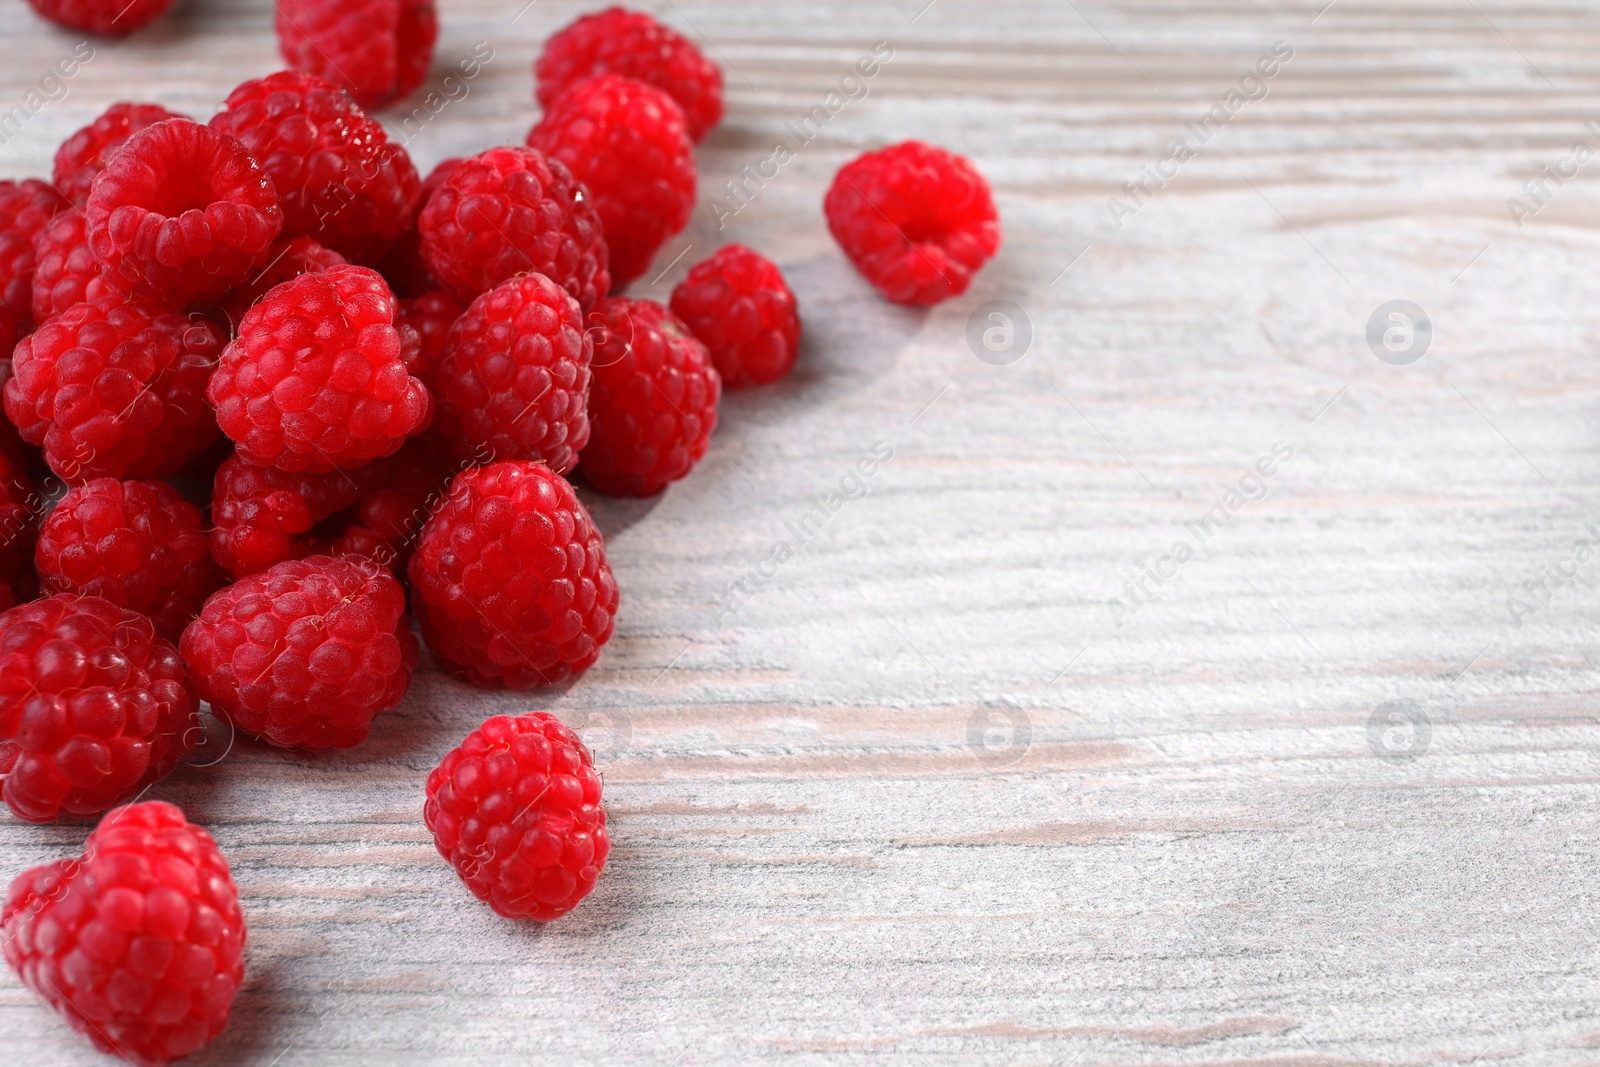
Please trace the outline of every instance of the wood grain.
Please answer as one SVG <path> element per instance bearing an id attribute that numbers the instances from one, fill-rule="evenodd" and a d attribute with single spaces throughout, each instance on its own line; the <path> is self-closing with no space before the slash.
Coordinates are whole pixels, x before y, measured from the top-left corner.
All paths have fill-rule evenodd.
<path id="1" fill-rule="evenodd" d="M 722 240 L 742 240 L 775 256 L 800 294 L 808 334 L 800 368 L 781 386 L 728 397 L 712 454 L 691 478 L 650 503 L 594 502 L 624 596 L 616 639 L 580 685 L 535 697 L 474 693 L 429 668 L 365 746 L 345 755 L 295 756 L 240 742 L 212 767 L 184 769 L 155 790 L 210 826 L 233 862 L 251 926 L 248 976 L 228 1032 L 193 1062 L 261 1065 L 840 1062 L 1281 1065 L 1600 1062 L 1595 892 L 1600 607 L 1592 562 L 1519 620 L 1509 605 L 1599 519 L 1600 213 L 1592 162 L 1518 228 L 1506 203 L 1600 118 L 1600 12 L 1592 3 L 1430 0 L 1286 3 L 671 0 L 643 6 L 709 43 L 728 74 L 729 119 L 697 152 L 706 196 L 761 160 L 878 40 L 894 59 L 720 231 L 709 201 L 634 293 L 658 297 Z M 616 851 L 599 888 L 577 913 L 543 930 L 509 924 L 470 902 L 420 827 L 421 781 L 436 759 L 487 713 L 545 707 L 584 729 L 603 762 Z M 995 183 L 1007 245 L 964 298 L 918 313 L 877 301 L 828 239 L 818 205 L 834 170 L 857 151 L 913 135 L 968 153 Z M 275 68 L 266 2 L 187 0 L 173 18 L 98 54 L 0 153 L 0 174 L 45 174 L 56 143 L 117 97 L 146 97 L 204 118 L 237 80 Z M 443 0 L 437 79 L 482 40 L 496 53 L 477 80 L 408 142 L 420 166 L 521 136 L 536 117 L 528 67 L 542 37 L 589 5 Z M 1281 40 L 1294 57 L 1119 228 L 1107 207 Z M 0 980 L 0 1040 L 34 1067 L 100 1062 L 9 975 Z M 1140 608 L 1119 617 L 1113 606 L 1279 442 L 1293 454 Z M 0 103 L 18 99 L 74 41 L 11 0 L 0 6 Z M 879 441 L 894 453 L 782 568 L 758 576 L 771 548 Z M 1397 298 L 1420 304 L 1434 327 L 1427 354 L 1407 367 L 1381 363 L 1365 340 L 1373 310 Z M 1010 366 L 982 363 L 967 343 L 968 316 L 990 299 L 1024 308 L 1033 345 Z M 0 824 L 0 873 L 77 850 L 85 830 Z M 1376 708 L 1413 700 L 1430 732 L 1416 759 L 1389 759 Z"/>

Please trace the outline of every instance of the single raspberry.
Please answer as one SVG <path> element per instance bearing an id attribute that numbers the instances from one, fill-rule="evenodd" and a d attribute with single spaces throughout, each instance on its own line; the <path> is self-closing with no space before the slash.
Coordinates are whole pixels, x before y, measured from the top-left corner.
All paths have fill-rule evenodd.
<path id="1" fill-rule="evenodd" d="M 610 297 L 589 314 L 590 328 L 595 335 L 594 380 L 589 407 L 593 435 L 581 456 L 581 472 L 600 491 L 614 495 L 651 496 L 687 474 L 704 454 L 717 421 L 720 381 L 706 349 L 669 310 L 656 302 Z"/>
<path id="2" fill-rule="evenodd" d="M 728 244 L 707 259 L 695 265 L 673 291 L 670 308 L 708 349 L 724 386 L 734 388 L 770 383 L 786 375 L 796 361 L 801 331 L 796 302 L 778 267 L 765 257 L 741 244 Z"/>
<path id="3" fill-rule="evenodd" d="M 36 12 L 48 20 L 63 26 L 102 36 L 122 36 L 133 32 L 156 20 L 172 6 L 173 0 L 27 0 Z"/>
<path id="4" fill-rule="evenodd" d="M 503 461 L 461 472 L 426 524 L 407 570 L 413 589 L 413 606 L 425 639 L 437 655 L 479 686 L 525 688 L 559 683 L 588 669 L 611 634 L 619 595 L 598 530 L 568 483 L 543 464 L 525 461 Z"/>
<path id="5" fill-rule="evenodd" d="M 825 199 L 824 209 L 831 232 L 855 267 L 891 302 L 914 306 L 931 305 L 966 291 L 975 272 L 998 250 L 1002 233 L 988 182 L 966 159 L 941 148 L 914 140 L 862 155 L 840 169 Z"/>
<path id="6" fill-rule="evenodd" d="M 437 447 L 408 456 L 405 450 L 391 458 L 391 467 L 381 488 L 367 496 L 357 507 L 335 515 L 320 526 L 329 540 L 328 554 L 365 556 L 403 573 L 422 529 L 433 508 L 444 497 L 454 470 Z"/>
<path id="7" fill-rule="evenodd" d="M 221 585 L 222 573 L 208 553 L 208 539 L 199 510 L 165 483 L 100 478 L 68 491 L 42 524 L 35 557 L 42 585 L 48 590 L 98 596 L 151 618 L 161 637 L 175 643 L 211 593 Z"/>
<path id="8" fill-rule="evenodd" d="M 209 125 L 238 139 L 273 180 L 284 215 L 284 234 L 307 236 L 353 260 L 367 263 L 379 257 L 409 226 L 421 181 L 404 147 L 390 141 L 382 126 L 367 116 L 341 88 L 323 78 L 297 71 L 285 71 L 243 83 L 229 95 L 224 109 L 212 118 Z"/>
<path id="9" fill-rule="evenodd" d="M 324 247 L 310 237 L 295 237 L 280 241 L 269 255 L 265 264 L 241 285 L 221 298 L 219 305 L 228 321 L 230 333 L 236 333 L 246 313 L 272 289 L 303 274 L 323 272 L 332 267 L 346 264 L 347 260 L 340 253 Z"/>
<path id="10" fill-rule="evenodd" d="M 566 165 L 592 196 L 609 250 L 613 290 L 618 290 L 647 270 L 659 246 L 686 226 L 695 201 L 696 177 L 692 147 L 681 107 L 657 87 L 613 74 L 599 74 L 573 86 L 555 101 L 529 135 L 526 143 Z"/>
<path id="11" fill-rule="evenodd" d="M 50 320 L 15 348 L 14 374 L 4 386 L 5 411 L 27 443 L 43 445 L 44 457 L 56 474 L 73 485 L 101 476 L 138 478 L 163 477 L 180 471 L 189 457 L 207 447 L 217 436 L 216 420 L 203 395 L 226 338 L 212 323 L 130 300 L 124 303 L 78 304 Z"/>
<path id="12" fill-rule="evenodd" d="M 510 279 L 476 299 L 450 329 L 447 345 L 434 377 L 438 392 L 438 434 L 461 457 L 488 457 L 541 460 L 559 474 L 572 468 L 590 433 L 585 405 L 590 383 L 591 344 L 578 303 L 564 289 L 540 273 L 526 273 Z"/>
<path id="13" fill-rule="evenodd" d="M 300 276 L 273 289 L 243 317 L 236 339 L 225 349 L 208 390 L 223 432 L 236 442 L 240 457 L 257 464 L 317 472 L 357 465 L 398 450 L 406 438 L 425 428 L 431 416 L 431 398 L 424 384 L 409 375 L 401 356 L 401 337 L 394 325 L 398 303 L 377 271 L 348 265 Z"/>
<path id="14" fill-rule="evenodd" d="M 441 284 L 432 274 L 422 256 L 421 239 L 418 223 L 421 211 L 434 191 L 446 181 L 463 160 L 457 156 L 442 161 L 424 178 L 412 205 L 410 225 L 394 242 L 376 265 L 397 295 L 403 299 L 418 297 L 441 288 Z"/>
<path id="15" fill-rule="evenodd" d="M 100 277 L 100 266 L 89 248 L 85 216 L 81 208 L 71 208 L 54 216 L 34 235 L 34 249 L 37 266 L 32 280 L 31 310 L 34 323 L 42 323 L 78 303 L 102 301 L 109 298 L 120 302 L 123 298 L 109 289 Z"/>
<path id="16" fill-rule="evenodd" d="M 413 299 L 403 299 L 399 301 L 398 321 L 402 334 L 403 357 L 411 374 L 433 388 L 436 369 L 444 354 L 451 327 L 466 309 L 452 296 L 441 290 L 435 290 Z M 408 329 L 416 334 L 414 339 L 405 335 Z"/>
<path id="17" fill-rule="evenodd" d="M 56 214 L 69 205 L 48 183 L 34 179 L 19 181 L 0 181 L 0 303 L 8 306 L 21 321 L 29 320 L 31 314 L 33 278 L 36 264 L 34 238 Z"/>
<path id="18" fill-rule="evenodd" d="M 422 255 L 434 277 L 465 302 L 515 275 L 536 270 L 565 287 L 585 310 L 606 294 L 613 280 L 608 270 L 607 245 L 592 199 L 565 166 L 527 148 L 503 145 L 462 162 L 431 195 L 419 219 Z"/>
<path id="19" fill-rule="evenodd" d="M 282 227 L 283 217 L 272 180 L 236 139 L 218 131 L 182 118 L 159 122 L 132 135 L 95 179 L 85 208 L 90 244 L 110 286 L 179 307 L 193 300 L 216 298 L 246 279 L 269 252 Z"/>
<path id="20" fill-rule="evenodd" d="M 81 206 L 86 203 L 94 179 L 114 155 L 134 133 L 164 120 L 185 117 L 156 104 L 119 102 L 113 104 L 89 125 L 78 130 L 59 147 L 54 158 L 53 177 L 55 188 L 75 205 Z"/>
<path id="21" fill-rule="evenodd" d="M 405 595 L 399 582 L 386 568 L 368 559 L 313 556 L 277 564 L 262 573 L 244 578 L 209 598 L 201 614 L 184 632 L 180 649 L 198 693 L 211 704 L 213 712 L 242 731 L 278 746 L 316 749 L 354 747 L 367 737 L 374 716 L 395 707 L 406 692 L 419 651 L 405 614 Z"/>
<path id="22" fill-rule="evenodd" d="M 20 819 L 41 823 L 65 815 L 99 814 L 170 773 L 200 734 L 196 699 L 185 684 L 183 665 L 173 644 L 157 636 L 150 619 L 98 597 L 59 593 L 0 612 L 0 768 L 5 802 Z"/>
<path id="23" fill-rule="evenodd" d="M 342 85 L 362 108 L 375 109 L 408 94 L 422 83 L 430 65 L 437 33 L 437 19 L 433 0 L 278 0 L 276 26 L 281 53 L 290 66 Z"/>
<path id="24" fill-rule="evenodd" d="M 550 921 L 572 910 L 594 888 L 610 851 L 600 780 L 590 754 L 576 734 L 547 712 L 491 716 L 447 754 L 427 779 L 424 819 L 438 850 L 472 893 L 506 918 Z"/>
<path id="25" fill-rule="evenodd" d="M 614 7 L 582 16 L 549 38 L 535 64 L 538 103 L 548 109 L 568 88 L 594 74 L 609 72 L 650 84 L 671 96 L 682 107 L 692 141 L 698 142 L 721 121 L 724 109 L 722 72 L 688 39 L 645 13 Z"/>
<path id="26" fill-rule="evenodd" d="M 102 1051 L 139 1065 L 161 1065 L 196 1051 L 223 1030 L 242 979 L 246 927 L 229 867 L 210 834 L 187 821 L 181 809 L 158 800 L 111 810 L 88 837 L 81 857 L 37 866 L 15 877 L 0 913 L 0 940 L 7 961 L 24 983 Z"/>

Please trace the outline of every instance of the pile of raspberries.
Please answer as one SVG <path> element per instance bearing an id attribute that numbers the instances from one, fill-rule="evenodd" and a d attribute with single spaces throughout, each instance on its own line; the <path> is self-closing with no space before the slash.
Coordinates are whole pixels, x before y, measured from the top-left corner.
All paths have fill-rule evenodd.
<path id="1" fill-rule="evenodd" d="M 794 296 L 774 262 L 736 243 L 693 266 L 666 305 L 621 295 L 688 221 L 697 193 L 694 146 L 723 119 L 722 73 L 688 40 L 644 14 L 613 8 L 582 17 L 550 38 L 534 67 L 541 114 L 525 141 L 442 163 L 426 177 L 365 111 L 409 94 L 426 75 L 438 26 L 431 0 L 278 0 L 278 33 L 289 70 L 244 82 L 204 125 L 155 104 L 119 102 L 59 147 L 51 180 L 0 181 L 0 375 L 0 793 L 14 816 L 32 823 L 103 815 L 82 853 L 17 875 L 0 911 L 0 946 L 18 975 L 100 1048 L 137 1064 L 164 1063 L 198 1049 L 223 1029 L 242 976 L 246 926 L 228 865 L 208 833 L 167 802 L 138 800 L 202 739 L 201 703 L 237 733 L 290 749 L 350 748 L 404 697 L 424 641 L 441 664 L 476 686 L 536 689 L 581 676 L 611 637 L 620 597 L 602 538 L 567 475 L 606 495 L 652 496 L 688 474 L 706 452 L 722 390 L 774 383 L 796 364 L 801 330 Z M 470 892 L 504 916 L 547 922 L 571 910 L 596 884 L 609 850 L 600 778 L 582 741 L 551 714 L 535 711 L 485 720 L 427 776 L 423 821 Z M 829 228 L 849 259 L 889 301 L 924 307 L 961 293 L 1001 241 L 989 185 L 965 158 L 914 140 L 863 155 L 840 170 L 823 204 Z M 126 33 L 161 15 L 171 0 L 28 0 L 45 17 L 93 34 Z"/>

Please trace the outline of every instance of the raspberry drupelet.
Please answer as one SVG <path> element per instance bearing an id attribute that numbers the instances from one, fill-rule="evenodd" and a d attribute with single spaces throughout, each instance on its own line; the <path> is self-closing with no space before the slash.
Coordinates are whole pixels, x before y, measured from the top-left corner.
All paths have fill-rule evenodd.
<path id="1" fill-rule="evenodd" d="M 21 322 L 31 321 L 32 287 L 36 264 L 35 237 L 54 216 L 69 207 L 64 198 L 47 183 L 34 179 L 20 181 L 0 181 L 0 303 L 9 307 Z"/>
<path id="2" fill-rule="evenodd" d="M 558 474 L 572 469 L 591 432 L 585 407 L 590 385 L 591 342 L 578 304 L 568 292 L 540 273 L 526 273 L 512 278 L 474 300 L 452 326 L 435 377 L 438 401 L 437 433 L 458 456 L 541 460 Z"/>
<path id="3" fill-rule="evenodd" d="M 553 716 L 541 711 L 515 715 L 493 715 L 448 753 L 427 778 L 424 819 L 438 850 L 472 893 L 508 918 L 550 921 L 572 910 L 595 886 L 609 853 L 601 780 L 581 739 Z"/>
<path id="4" fill-rule="evenodd" d="M 157 123 L 133 134 L 94 180 L 85 208 L 90 246 L 102 266 L 107 283 L 118 290 L 178 308 L 194 300 L 213 300 L 245 280 L 267 255 L 282 228 L 283 216 L 272 180 L 235 138 L 181 117 Z"/>
<path id="5" fill-rule="evenodd" d="M 36 266 L 32 281 L 31 306 L 33 322 L 41 324 L 78 303 L 99 301 L 109 298 L 120 302 L 124 297 L 111 291 L 100 278 L 100 267 L 88 245 L 85 215 L 80 208 L 71 208 L 54 216 L 33 237 Z"/>
<path id="6" fill-rule="evenodd" d="M 243 732 L 281 747 L 317 749 L 354 747 L 368 736 L 373 717 L 396 706 L 408 688 L 419 650 L 405 615 L 405 595 L 399 582 L 386 568 L 368 559 L 313 556 L 279 563 L 262 573 L 243 578 L 212 596 L 182 636 L 181 651 L 197 691 L 217 715 Z"/>
<path id="7" fill-rule="evenodd" d="M 146 801 L 109 811 L 85 843 L 83 855 L 27 869 L 13 880 L 0 912 L 0 939 L 7 962 L 24 983 L 101 1051 L 140 1065 L 161 1065 L 195 1052 L 223 1030 L 242 979 L 246 925 L 229 867 L 208 831 L 189 823 L 180 809 L 162 801 Z"/>
<path id="8" fill-rule="evenodd" d="M 693 266 L 671 295 L 671 309 L 706 347 L 725 387 L 736 388 L 769 383 L 786 375 L 797 359 L 801 330 L 796 301 L 777 266 L 761 254 L 737 243 L 721 247 L 713 256 Z"/>
<path id="9" fill-rule="evenodd" d="M 864 154 L 840 169 L 826 197 L 823 208 L 832 234 L 854 266 L 891 302 L 908 305 L 931 305 L 966 291 L 974 274 L 999 249 L 1001 234 L 997 212 L 988 183 L 967 159 L 941 148 L 913 140 Z"/>
<path id="10" fill-rule="evenodd" d="M 196 700 L 184 681 L 184 666 L 172 644 L 156 635 L 150 619 L 98 597 L 57 594 L 0 612 L 0 773 L 5 801 L 17 818 L 42 823 L 66 815 L 97 815 L 169 774 L 200 734 Z"/>
<path id="11" fill-rule="evenodd" d="M 614 292 L 645 272 L 660 245 L 687 225 L 695 201 L 696 177 L 693 152 L 681 108 L 665 93 L 651 85 L 614 74 L 598 74 L 571 87 L 554 102 L 528 136 L 527 144 L 564 164 L 591 194 L 603 228 Z"/>
<path id="12" fill-rule="evenodd" d="M 149 24 L 164 14 L 172 6 L 173 0 L 28 0 L 30 6 L 43 17 L 62 26 L 97 35 L 113 37 L 129 34 Z"/>
<path id="13" fill-rule="evenodd" d="M 619 595 L 598 530 L 568 483 L 543 464 L 525 461 L 503 461 L 461 472 L 426 524 L 408 566 L 415 614 L 432 651 L 471 682 L 484 687 L 529 688 L 561 682 L 587 671 L 612 633 Z"/>
<path id="14" fill-rule="evenodd" d="M 87 200 L 93 180 L 133 134 L 159 122 L 184 117 L 159 105 L 124 101 L 113 104 L 90 124 L 78 130 L 59 146 L 54 158 L 53 179 L 56 189 L 80 208 Z"/>
<path id="15" fill-rule="evenodd" d="M 670 311 L 655 302 L 608 297 L 590 315 L 591 332 L 595 334 L 594 382 L 589 405 L 592 434 L 579 462 L 582 474 L 595 488 L 612 495 L 651 496 L 687 474 L 705 453 L 717 421 L 720 382 L 706 349 Z"/>
<path id="16" fill-rule="evenodd" d="M 275 3 L 277 32 L 281 53 L 290 66 L 342 85 L 362 108 L 375 109 L 406 95 L 419 86 L 428 72 L 438 31 L 434 0 L 279 0 Z"/>

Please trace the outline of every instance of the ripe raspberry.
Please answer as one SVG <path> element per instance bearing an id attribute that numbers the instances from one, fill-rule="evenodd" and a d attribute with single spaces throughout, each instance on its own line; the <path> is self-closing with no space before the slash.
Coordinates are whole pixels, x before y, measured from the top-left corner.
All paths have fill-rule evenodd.
<path id="1" fill-rule="evenodd" d="M 857 269 L 891 302 L 913 306 L 931 305 L 966 291 L 974 273 L 998 250 L 1001 238 L 998 217 L 988 183 L 969 161 L 940 147 L 909 141 L 860 156 L 840 169 L 825 199 L 824 208 L 831 233 Z"/>
<path id="2" fill-rule="evenodd" d="M 33 867 L 14 879 L 0 913 L 0 939 L 7 962 L 23 981 L 101 1051 L 140 1065 L 163 1064 L 196 1051 L 223 1030 L 242 977 L 246 927 L 229 867 L 209 833 L 187 822 L 181 809 L 159 800 L 121 807 L 107 814 L 87 840 L 82 857 Z"/>
<path id="3" fill-rule="evenodd" d="M 181 306 L 192 300 L 216 298 L 245 279 L 265 257 L 282 227 L 283 217 L 271 179 L 235 138 L 185 119 L 169 119 L 133 134 L 95 179 L 85 208 L 90 244 L 109 284 L 118 290 Z"/>
<path id="4" fill-rule="evenodd" d="M 33 599 L 37 592 L 36 573 L 33 564 L 34 545 L 38 530 L 39 512 L 45 502 L 30 481 L 20 458 L 8 442 L 0 451 L 0 610 L 8 609 L 18 603 Z"/>
<path id="5" fill-rule="evenodd" d="M 801 328 L 794 297 L 776 264 L 742 244 L 723 245 L 713 256 L 695 265 L 672 292 L 671 309 L 707 348 L 725 387 L 733 388 L 770 383 L 786 375 L 797 359 Z"/>
<path id="6" fill-rule="evenodd" d="M 443 356 L 451 327 L 466 309 L 449 294 L 439 289 L 413 299 L 402 299 L 399 303 L 398 320 L 403 339 L 403 357 L 411 374 L 433 389 L 436 369 Z M 407 329 L 417 334 L 414 339 L 406 336 Z"/>
<path id="7" fill-rule="evenodd" d="M 367 496 L 359 506 L 322 524 L 330 534 L 329 554 L 366 556 L 400 573 L 407 565 L 422 527 L 437 502 L 443 498 L 455 469 L 446 462 L 437 445 L 409 457 L 405 450 L 392 457 L 390 470 L 381 488 Z"/>
<path id="8" fill-rule="evenodd" d="M 42 585 L 49 591 L 98 596 L 151 618 L 162 638 L 175 643 L 211 593 L 221 584 L 222 573 L 210 556 L 200 511 L 163 482 L 100 478 L 69 491 L 43 522 L 35 555 Z"/>
<path id="9" fill-rule="evenodd" d="M 297 71 L 285 71 L 243 83 L 230 94 L 224 110 L 212 118 L 209 125 L 238 139 L 272 179 L 284 214 L 284 234 L 307 236 L 355 261 L 371 262 L 409 227 L 421 180 L 404 148 L 390 141 L 382 126 L 367 116 L 341 88 L 317 76 Z"/>
<path id="10" fill-rule="evenodd" d="M 63 816 L 101 813 L 168 774 L 200 735 L 196 699 L 185 684 L 183 665 L 173 644 L 157 636 L 150 619 L 98 597 L 57 594 L 0 612 L 0 775 L 4 776 L 3 797 L 15 816 L 42 823 Z"/>
<path id="11" fill-rule="evenodd" d="M 424 384 L 409 375 L 401 358 L 401 338 L 394 324 L 398 304 L 380 275 L 370 269 L 347 265 L 300 276 L 273 289 L 243 317 L 236 339 L 226 347 L 207 391 L 223 432 L 235 441 L 241 457 L 253 463 L 317 472 L 357 465 L 398 450 L 407 437 L 423 430 L 431 417 L 431 398 Z"/>
<path id="12" fill-rule="evenodd" d="M 431 195 L 419 219 L 422 255 L 433 275 L 465 303 L 516 274 L 532 271 L 542 273 L 566 288 L 585 310 L 606 294 L 612 282 L 600 219 L 591 198 L 566 167 L 529 148 L 507 146 L 494 148 L 461 163 Z"/>
<path id="13" fill-rule="evenodd" d="M 122 296 L 111 292 L 100 277 L 100 266 L 88 246 L 85 216 L 81 208 L 70 208 L 54 216 L 34 236 L 34 251 L 37 264 L 31 287 L 31 310 L 34 323 L 42 323 L 78 303 L 97 302 L 108 298 L 121 302 Z"/>
<path id="14" fill-rule="evenodd" d="M 595 332 L 594 383 L 589 406 L 593 432 L 581 456 L 581 472 L 595 488 L 613 495 L 650 496 L 662 491 L 669 483 L 685 476 L 704 454 L 716 424 L 721 382 L 704 347 L 666 307 L 651 301 L 609 298 L 590 313 L 590 329 Z"/>
<path id="15" fill-rule="evenodd" d="M 403 299 L 418 297 L 441 288 L 441 284 L 432 274 L 422 256 L 418 222 L 421 211 L 435 190 L 446 181 L 463 160 L 457 156 L 442 161 L 424 178 L 412 204 L 410 225 L 393 243 L 377 264 L 377 268 L 384 276 L 397 296 Z"/>
<path id="16" fill-rule="evenodd" d="M 430 648 L 475 684 L 486 687 L 528 688 L 559 683 L 588 669 L 611 634 L 619 596 L 600 534 L 569 484 L 542 464 L 525 461 L 503 461 L 461 472 L 426 524 L 407 570 L 413 589 L 413 607 Z"/>
<path id="17" fill-rule="evenodd" d="M 289 66 L 341 84 L 362 108 L 375 109 L 412 92 L 427 75 L 437 34 L 437 20 L 433 0 L 278 0 L 276 27 L 281 52 Z"/>
<path id="18" fill-rule="evenodd" d="M 44 18 L 63 26 L 102 36 L 122 36 L 144 27 L 161 16 L 172 6 L 173 0 L 28 0 L 29 4 Z"/>
<path id="19" fill-rule="evenodd" d="M 696 178 L 692 148 L 681 107 L 656 87 L 613 74 L 600 74 L 574 85 L 552 104 L 540 122 L 531 130 L 526 143 L 566 165 L 591 194 L 603 226 L 614 291 L 646 271 L 659 246 L 686 226 L 695 200 Z"/>
<path id="20" fill-rule="evenodd" d="M 405 613 L 405 595 L 397 579 L 385 568 L 368 559 L 312 557 L 278 563 L 263 573 L 246 577 L 212 596 L 182 636 L 181 651 L 199 695 L 211 704 L 213 712 L 242 731 L 278 746 L 316 749 L 353 747 L 367 737 L 374 716 L 397 705 L 408 687 L 419 653 Z"/>
<path id="21" fill-rule="evenodd" d="M 435 375 L 438 392 L 438 434 L 458 456 L 541 460 L 559 475 L 572 468 L 590 433 L 585 404 L 589 389 L 592 346 L 577 302 L 564 289 L 540 273 L 516 275 L 475 300 L 451 327 L 446 348 Z"/>
<path id="22" fill-rule="evenodd" d="M 344 256 L 319 244 L 309 236 L 279 240 L 263 266 L 242 284 L 221 298 L 218 304 L 228 321 L 230 333 L 236 333 L 247 311 L 276 286 L 307 273 L 320 273 L 347 262 Z"/>
<path id="23" fill-rule="evenodd" d="M 535 64 L 538 102 L 547 109 L 570 87 L 595 73 L 610 72 L 655 86 L 673 98 L 682 107 L 691 139 L 697 143 L 721 120 L 724 111 L 722 73 L 687 38 L 643 13 L 616 7 L 582 16 L 549 38 Z"/>
<path id="24" fill-rule="evenodd" d="M 132 299 L 126 303 L 78 304 L 47 322 L 15 348 L 13 377 L 4 386 L 5 411 L 27 443 L 43 445 L 45 459 L 58 476 L 75 485 L 99 476 L 141 478 L 173 475 L 217 437 L 217 425 L 203 394 L 225 340 L 221 332 L 207 320 L 159 310 Z"/>
<path id="25" fill-rule="evenodd" d="M 0 181 L 0 303 L 9 307 L 20 320 L 29 320 L 31 314 L 32 284 L 36 263 L 34 237 L 53 216 L 67 207 L 67 203 L 48 183 L 34 179 L 27 179 L 21 182 Z"/>
<path id="26" fill-rule="evenodd" d="M 155 104 L 119 102 L 113 104 L 89 125 L 78 130 L 59 147 L 54 158 L 53 176 L 55 188 L 74 204 L 81 207 L 87 200 L 93 180 L 131 135 L 159 122 L 184 116 Z"/>
<path id="27" fill-rule="evenodd" d="M 507 918 L 550 921 L 572 910 L 595 886 L 609 853 L 601 780 L 581 739 L 551 714 L 537 711 L 489 718 L 446 755 L 427 779 L 424 819 L 438 850 L 473 894 Z"/>

